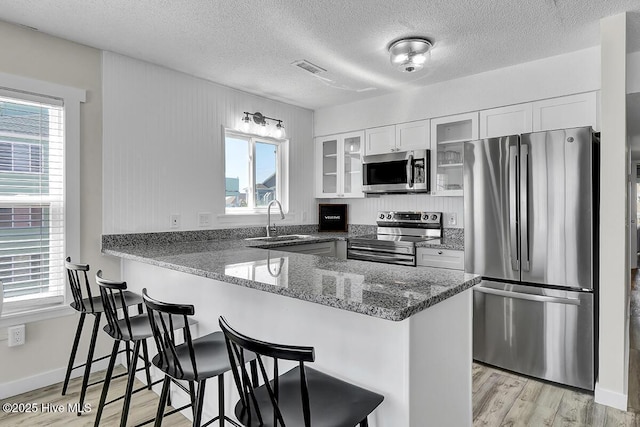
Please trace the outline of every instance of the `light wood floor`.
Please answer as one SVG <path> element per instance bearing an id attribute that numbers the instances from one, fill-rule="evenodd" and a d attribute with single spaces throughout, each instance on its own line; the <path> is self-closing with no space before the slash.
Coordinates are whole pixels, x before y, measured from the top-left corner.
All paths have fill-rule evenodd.
<path id="1" fill-rule="evenodd" d="M 70 382 L 67 395 L 61 397 L 62 384 L 57 384 L 19 395 L 0 401 L 0 405 L 7 403 L 35 403 L 41 408 L 41 404 L 49 404 L 53 407 L 61 404 L 65 412 L 44 412 L 40 410 L 36 413 L 7 413 L 0 409 L 0 426 L 20 427 L 45 426 L 60 427 L 93 426 L 95 421 L 95 411 L 97 407 L 102 389 L 102 385 L 95 385 L 89 388 L 85 402 L 91 405 L 92 411 L 79 416 L 74 412 L 67 412 L 67 405 L 78 403 L 81 378 L 76 378 Z M 128 424 L 132 426 L 143 422 L 154 417 L 157 409 L 158 395 L 152 391 L 144 390 L 135 394 L 132 400 Z M 118 426 L 120 420 L 122 400 L 106 406 L 101 417 L 101 426 Z M 110 382 L 108 401 L 123 394 L 126 386 L 126 376 Z M 192 424 L 178 412 L 165 418 L 162 426 L 181 427 L 188 427 Z M 104 371 L 92 375 L 92 382 L 104 375 Z M 137 379 L 134 389 L 144 386 Z M 124 372 L 124 368 L 120 367 L 115 374 Z M 167 412 L 172 409 L 168 408 Z"/>
<path id="2" fill-rule="evenodd" d="M 479 364 L 473 364 L 473 427 L 488 426 L 492 427 L 513 426 L 626 426 L 640 427 L 640 274 L 636 271 L 632 277 L 631 298 L 629 392 L 629 411 L 625 412 L 594 403 L 592 394 L 520 376 Z M 69 427 L 94 425 L 94 415 L 90 412 L 79 417 L 74 413 L 45 413 L 41 412 L 26 414 L 6 413 L 0 410 L 0 427 L 9 426 L 62 426 Z M 57 384 L 7 399 L 0 403 L 12 402 L 23 403 L 30 402 L 65 405 L 77 402 L 80 378 L 71 381 L 67 396 L 60 396 L 61 384 Z M 158 396 L 153 392 L 145 390 L 135 395 L 132 402 L 128 425 L 134 425 L 155 416 Z M 115 426 L 119 424 L 121 402 L 106 406 L 100 426 Z M 174 427 L 190 426 L 190 422 L 180 414 L 174 414 L 164 420 L 164 425 Z M 95 412 L 102 387 L 97 385 L 89 389 L 86 400 Z M 122 395 L 125 385 L 125 377 L 112 382 L 110 397 Z M 143 385 L 137 381 L 136 388 Z M 104 375 L 100 372 L 93 375 Z"/>

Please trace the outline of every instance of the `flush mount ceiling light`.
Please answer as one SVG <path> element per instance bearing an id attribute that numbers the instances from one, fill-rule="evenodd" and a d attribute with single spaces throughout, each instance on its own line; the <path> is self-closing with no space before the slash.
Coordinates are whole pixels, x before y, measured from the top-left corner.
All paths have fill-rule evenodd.
<path id="1" fill-rule="evenodd" d="M 282 124 L 282 120 L 265 116 L 259 112 L 253 113 L 243 112 L 244 116 L 242 119 L 241 130 L 245 132 L 251 132 L 251 119 L 248 117 L 251 116 L 253 121 L 258 128 L 254 127 L 254 133 L 257 133 L 262 136 L 267 136 L 270 132 L 267 130 L 268 120 L 276 122 L 275 129 L 270 135 L 275 138 L 285 138 L 285 132 L 284 127 Z"/>
<path id="2" fill-rule="evenodd" d="M 393 65 L 403 72 L 414 72 L 422 69 L 427 59 L 427 55 L 433 45 L 431 41 L 425 38 L 408 38 L 395 41 L 389 47 L 390 60 Z"/>

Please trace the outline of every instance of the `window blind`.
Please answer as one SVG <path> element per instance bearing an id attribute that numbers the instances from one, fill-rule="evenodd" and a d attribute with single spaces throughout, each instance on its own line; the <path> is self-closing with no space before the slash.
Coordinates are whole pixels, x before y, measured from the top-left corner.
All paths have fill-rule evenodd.
<path id="1" fill-rule="evenodd" d="M 65 285 L 64 260 L 64 113 L 62 101 L 46 98 L 39 101 L 32 95 L 26 97 L 17 92 L 15 97 L 6 96 L 4 91 L 0 96 L 0 279 L 2 283 L 2 314 L 15 313 L 64 303 Z"/>

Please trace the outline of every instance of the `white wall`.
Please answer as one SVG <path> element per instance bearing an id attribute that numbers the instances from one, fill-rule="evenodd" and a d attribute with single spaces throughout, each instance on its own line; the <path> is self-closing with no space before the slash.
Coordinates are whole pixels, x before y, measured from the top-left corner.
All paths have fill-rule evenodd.
<path id="1" fill-rule="evenodd" d="M 87 90 L 87 101 L 81 104 L 80 155 L 81 258 L 78 262 L 90 263 L 93 272 L 101 268 L 111 277 L 119 275 L 119 264 L 115 259 L 100 255 L 102 218 L 101 165 L 102 139 L 102 94 L 101 90 L 100 51 L 0 21 L 0 50 L 3 58 L 0 62 L 0 72 L 9 73 Z M 26 324 L 26 342 L 24 346 L 7 348 L 6 331 L 0 333 L 4 339 L 0 339 L 0 389 L 8 383 L 27 379 L 20 384 L 12 383 L 12 388 L 28 384 L 36 384 L 44 378 L 54 382 L 62 380 L 75 330 L 77 315 Z M 85 333 L 78 352 L 79 357 L 86 357 L 90 327 L 85 324 Z M 107 354 L 110 347 L 108 340 L 100 338 L 96 354 Z"/>
<path id="2" fill-rule="evenodd" d="M 600 198 L 601 208 L 600 245 L 600 301 L 599 375 L 595 396 L 597 402 L 626 410 L 628 381 L 628 324 L 627 320 L 629 283 L 628 250 L 627 168 L 626 107 L 626 29 L 627 17 L 624 13 L 601 20 L 602 83 L 601 88 L 601 173 L 600 184 L 602 189 Z"/>
<path id="3" fill-rule="evenodd" d="M 457 214 L 457 224 L 451 227 L 445 223 L 446 228 L 463 228 L 463 197 L 441 197 L 418 194 L 408 194 L 406 195 L 383 195 L 379 197 L 373 197 L 362 199 L 329 199 L 320 201 L 323 203 L 345 203 L 349 205 L 348 216 L 350 224 L 376 224 L 376 211 L 423 211 L 453 213 Z"/>
<path id="4" fill-rule="evenodd" d="M 628 70 L 626 78 L 626 92 L 627 94 L 640 92 L 640 52 L 636 52 L 627 54 L 627 70 Z"/>
<path id="5" fill-rule="evenodd" d="M 583 92 L 598 90 L 600 86 L 600 73 L 599 46 L 563 55 L 547 58 L 440 83 L 413 90 L 385 95 L 348 104 L 320 109 L 315 112 L 315 135 L 318 136 L 391 124 L 449 115 Z"/>
<path id="6" fill-rule="evenodd" d="M 571 53 L 500 69 L 432 85 L 406 92 L 385 95 L 353 103 L 321 109 L 315 112 L 315 135 L 319 136 L 454 114 L 596 90 L 600 87 L 599 47 L 595 47 Z M 385 195 L 378 198 L 358 199 L 334 199 L 332 203 L 347 203 L 349 207 L 349 223 L 374 224 L 377 210 L 421 210 L 457 214 L 457 223 L 453 228 L 463 228 L 463 197 L 442 197 L 423 195 L 400 196 L 396 195 Z"/>
<path id="7" fill-rule="evenodd" d="M 197 230 L 197 212 L 213 212 L 213 229 L 231 226 L 229 219 L 217 216 L 224 214 L 224 168 L 222 127 L 236 127 L 244 111 L 262 113 L 267 116 L 282 119 L 290 142 L 290 198 L 288 223 L 317 223 L 316 201 L 313 196 L 313 111 L 248 94 L 155 65 L 105 51 L 103 55 L 104 128 L 103 139 L 103 191 L 105 195 L 103 209 L 103 230 L 105 234 L 118 233 L 170 231 L 169 218 L 171 214 L 181 214 L 181 230 Z M 260 217 L 243 223 L 266 224 L 266 218 Z"/>

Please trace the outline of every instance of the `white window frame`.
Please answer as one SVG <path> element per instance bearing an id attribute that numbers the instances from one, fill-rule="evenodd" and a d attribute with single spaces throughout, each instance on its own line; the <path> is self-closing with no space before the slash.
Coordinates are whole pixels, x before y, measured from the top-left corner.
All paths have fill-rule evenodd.
<path id="1" fill-rule="evenodd" d="M 249 194 L 251 194 L 253 199 L 255 193 L 254 161 L 255 157 L 255 142 L 266 142 L 278 145 L 278 152 L 276 158 L 276 173 L 277 179 L 276 190 L 277 200 L 281 202 L 283 210 L 286 214 L 289 210 L 289 192 L 288 177 L 289 139 L 279 139 L 242 132 L 232 129 L 224 128 L 222 138 L 222 181 L 224 186 L 226 175 L 226 137 L 229 136 L 249 140 L 250 148 L 249 154 L 251 165 L 249 173 L 251 183 Z M 219 217 L 224 218 L 231 219 L 231 222 L 242 222 L 241 217 L 249 216 L 249 222 L 267 214 L 267 207 L 255 207 L 252 199 L 248 207 L 243 207 L 227 208 L 225 203 L 223 208 L 225 213 Z M 226 194 L 226 189 L 223 189 L 223 193 Z"/>
<path id="2" fill-rule="evenodd" d="M 5 73 L 0 73 L 0 94 L 4 96 L 33 101 L 41 101 L 48 98 L 62 100 L 65 120 L 64 129 L 65 140 L 64 175 L 64 222 L 65 232 L 63 253 L 78 262 L 82 262 L 80 255 L 80 103 L 86 102 L 86 90 Z M 22 312 L 0 315 L 0 327 L 43 320 L 73 314 L 75 311 L 69 307 L 71 298 L 70 290 L 65 276 L 65 293 L 62 304 L 57 305 L 31 309 Z"/>

